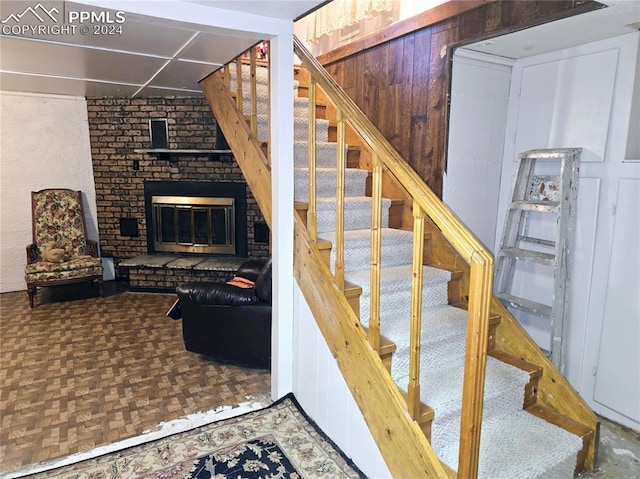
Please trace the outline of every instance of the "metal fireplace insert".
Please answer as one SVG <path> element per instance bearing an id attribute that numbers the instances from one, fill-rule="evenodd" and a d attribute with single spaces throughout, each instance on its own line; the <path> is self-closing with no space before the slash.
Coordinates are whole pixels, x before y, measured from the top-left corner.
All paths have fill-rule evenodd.
<path id="1" fill-rule="evenodd" d="M 145 182 L 145 200 L 148 230 L 147 235 L 147 248 L 149 252 L 214 254 L 241 256 L 246 255 L 247 241 L 246 214 L 246 185 L 236 183 L 177 182 Z"/>

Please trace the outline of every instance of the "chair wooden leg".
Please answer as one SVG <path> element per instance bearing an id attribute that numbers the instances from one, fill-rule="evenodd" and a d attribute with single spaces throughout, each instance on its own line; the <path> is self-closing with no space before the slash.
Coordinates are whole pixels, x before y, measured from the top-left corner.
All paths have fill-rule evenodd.
<path id="1" fill-rule="evenodd" d="M 101 277 L 98 281 L 99 293 L 100 297 L 104 297 L 104 289 L 103 280 Z"/>
<path id="2" fill-rule="evenodd" d="M 27 288 L 27 292 L 28 294 L 30 307 L 33 308 L 34 306 L 34 299 L 36 291 L 36 287 L 29 287 Z"/>

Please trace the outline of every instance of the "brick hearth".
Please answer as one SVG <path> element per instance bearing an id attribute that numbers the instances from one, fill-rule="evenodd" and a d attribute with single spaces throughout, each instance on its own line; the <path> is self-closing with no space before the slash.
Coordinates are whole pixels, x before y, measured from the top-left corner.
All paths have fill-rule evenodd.
<path id="1" fill-rule="evenodd" d="M 228 275 L 228 270 L 208 271 L 186 268 L 124 266 L 124 261 L 147 255 L 147 228 L 145 216 L 144 181 L 238 182 L 246 184 L 241 171 L 233 157 L 211 159 L 206 155 L 182 155 L 163 160 L 134 150 L 150 148 L 149 118 L 168 118 L 169 148 L 209 150 L 216 148 L 216 121 L 204 97 L 167 97 L 163 98 L 87 98 L 90 136 L 95 184 L 101 256 L 113 258 L 117 277 L 133 279 L 133 286 L 155 289 L 172 289 L 178 283 L 195 278 L 206 277 L 214 279 Z M 264 219 L 251 192 L 247 186 L 247 257 L 266 257 L 269 253 L 269 244 L 255 242 L 255 225 L 264 223 Z M 119 227 L 122 218 L 133 220 L 138 228 L 138 236 L 123 236 Z"/>
<path id="2" fill-rule="evenodd" d="M 178 284 L 193 281 L 209 281 L 222 282 L 229 278 L 247 258 L 223 258 L 198 256 L 180 257 L 165 255 L 144 255 L 123 261 L 120 266 L 129 270 L 130 291 L 174 291 Z"/>

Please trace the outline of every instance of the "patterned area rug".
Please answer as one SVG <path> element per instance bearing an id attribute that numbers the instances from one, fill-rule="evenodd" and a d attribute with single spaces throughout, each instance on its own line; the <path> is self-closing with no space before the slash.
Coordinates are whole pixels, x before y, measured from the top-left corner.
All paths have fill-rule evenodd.
<path id="1" fill-rule="evenodd" d="M 363 474 L 316 425 L 304 412 L 292 394 L 288 394 L 268 407 L 134 447 L 37 474 L 29 477 L 42 478 L 105 479 L 143 478 L 182 479 L 192 478 L 203 479 L 270 479 L 283 478 L 298 479 L 307 478 L 312 479 L 365 478 Z"/>

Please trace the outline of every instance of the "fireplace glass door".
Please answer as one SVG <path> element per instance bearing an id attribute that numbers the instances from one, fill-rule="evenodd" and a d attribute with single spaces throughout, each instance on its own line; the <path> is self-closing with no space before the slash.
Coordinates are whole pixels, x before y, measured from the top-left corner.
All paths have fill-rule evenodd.
<path id="1" fill-rule="evenodd" d="M 154 243 L 155 251 L 196 253 L 227 254 L 235 254 L 235 202 L 233 198 L 194 197 L 184 196 L 152 196 L 153 212 Z"/>

